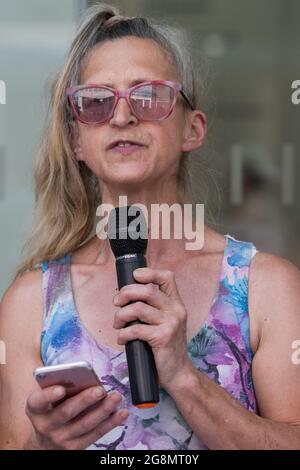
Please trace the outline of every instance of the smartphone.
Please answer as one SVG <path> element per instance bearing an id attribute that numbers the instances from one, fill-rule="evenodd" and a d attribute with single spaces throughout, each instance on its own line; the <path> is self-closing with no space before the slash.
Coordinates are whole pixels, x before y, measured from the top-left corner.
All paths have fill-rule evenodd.
<path id="1" fill-rule="evenodd" d="M 86 361 L 79 361 L 81 362 L 68 363 L 51 366 L 40 367 L 34 370 L 33 375 L 42 389 L 53 385 L 63 385 L 66 389 L 66 394 L 64 398 L 58 402 L 56 402 L 56 405 L 68 398 L 75 395 L 80 392 L 89 387 L 96 386 L 100 386 L 104 387 L 90 363 Z"/>

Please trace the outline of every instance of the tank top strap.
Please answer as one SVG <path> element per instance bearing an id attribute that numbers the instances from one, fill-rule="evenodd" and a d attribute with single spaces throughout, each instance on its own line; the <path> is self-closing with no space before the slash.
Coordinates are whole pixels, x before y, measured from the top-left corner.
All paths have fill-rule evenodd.
<path id="1" fill-rule="evenodd" d="M 58 302 L 64 302 L 64 299 L 70 294 L 69 277 L 69 272 L 71 255 L 68 253 L 60 258 L 48 261 L 43 261 L 42 266 L 42 278 L 43 300 L 43 331 L 47 330 L 47 326 L 51 320 L 51 315 L 54 311 L 53 306 Z"/>
<path id="2" fill-rule="evenodd" d="M 231 235 L 227 234 L 227 243 L 224 253 L 221 278 L 221 282 L 225 293 L 223 299 L 227 304 L 231 304 L 234 308 L 237 323 L 247 351 L 252 361 L 253 355 L 250 345 L 250 327 L 248 303 L 249 272 L 252 260 L 258 250 L 252 242 L 240 241 Z"/>
<path id="3" fill-rule="evenodd" d="M 225 255 L 235 255 L 231 260 L 227 260 L 229 265 L 234 266 L 241 266 L 239 267 L 247 266 L 249 267 L 252 259 L 254 255 L 258 252 L 258 250 L 255 245 L 251 242 L 243 241 L 237 239 L 233 236 L 229 234 L 226 235 L 228 242 L 225 251 Z"/>

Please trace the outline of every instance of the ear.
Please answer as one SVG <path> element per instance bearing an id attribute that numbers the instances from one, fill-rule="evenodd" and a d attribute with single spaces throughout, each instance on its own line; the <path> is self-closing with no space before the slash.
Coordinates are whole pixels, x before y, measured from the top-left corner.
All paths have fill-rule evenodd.
<path id="1" fill-rule="evenodd" d="M 71 135 L 72 149 L 75 155 L 76 159 L 76 160 L 80 161 L 83 160 L 83 155 L 81 146 L 80 141 L 80 137 L 78 127 L 76 123 L 72 121 L 71 125 L 72 131 L 71 130 Z"/>
<path id="2" fill-rule="evenodd" d="M 207 120 L 206 115 L 202 112 L 198 110 L 188 112 L 185 119 L 185 126 L 183 136 L 183 140 L 181 150 L 184 152 L 188 152 L 198 148 L 202 146 L 204 142 L 207 131 Z"/>

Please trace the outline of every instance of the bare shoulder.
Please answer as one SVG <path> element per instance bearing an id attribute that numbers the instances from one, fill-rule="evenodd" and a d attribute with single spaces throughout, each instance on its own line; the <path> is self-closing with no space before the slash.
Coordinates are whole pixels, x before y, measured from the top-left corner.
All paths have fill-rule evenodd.
<path id="1" fill-rule="evenodd" d="M 255 337 L 253 342 L 258 346 L 262 339 L 267 337 L 267 331 L 270 335 L 277 330 L 279 331 L 283 326 L 287 328 L 300 321 L 299 309 L 300 303 L 300 271 L 293 263 L 286 259 L 270 253 L 264 252 L 259 252 L 253 257 L 249 272 L 249 293 L 248 300 L 250 320 L 255 327 L 253 337 Z"/>
<path id="2" fill-rule="evenodd" d="M 0 321 L 1 335 L 7 335 L 7 340 L 18 335 L 20 331 L 28 338 L 27 334 L 35 341 L 37 337 L 37 332 L 41 330 L 42 314 L 43 303 L 42 296 L 42 272 L 40 268 L 35 270 L 25 273 L 8 287 L 3 296 L 0 305 Z"/>
<path id="3" fill-rule="evenodd" d="M 262 290 L 271 297 L 278 295 L 277 289 L 283 288 L 282 297 L 286 296 L 287 297 L 298 287 L 299 290 L 300 274 L 299 269 L 289 260 L 273 254 L 265 252 L 257 252 L 251 263 L 251 268 L 249 272 L 249 288 L 253 290 Z"/>
<path id="4" fill-rule="evenodd" d="M 27 300 L 31 303 L 41 301 L 42 297 L 42 291 L 41 287 L 42 279 L 42 269 L 35 269 L 35 270 L 27 272 L 13 282 L 7 289 L 2 297 L 1 306 L 5 306 L 9 304 L 14 307 L 24 302 Z"/>

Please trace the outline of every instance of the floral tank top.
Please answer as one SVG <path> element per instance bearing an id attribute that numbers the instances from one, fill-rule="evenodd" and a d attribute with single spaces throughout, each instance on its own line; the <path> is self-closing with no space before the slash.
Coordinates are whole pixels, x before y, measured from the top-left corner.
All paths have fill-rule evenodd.
<path id="1" fill-rule="evenodd" d="M 132 405 L 130 391 L 126 354 L 100 343 L 87 331 L 77 312 L 72 291 L 70 263 L 71 255 L 67 254 L 62 258 L 42 263 L 43 283 L 43 323 L 41 337 L 41 358 L 45 366 L 80 361 L 90 362 L 107 391 L 117 390 L 124 396 L 122 407 L 128 409 L 130 414 L 124 422 L 89 446 L 86 450 L 133 450 L 140 449 L 181 450 L 204 449 L 208 448 L 197 437 L 181 415 L 174 400 L 163 388 L 159 388 L 160 400 L 158 406 L 148 409 L 138 409 Z M 248 277 L 251 260 L 258 250 L 251 242 L 240 241 L 227 234 L 217 292 L 213 300 L 207 319 L 198 332 L 187 344 L 189 356 L 195 367 L 225 389 L 249 411 L 258 413 L 251 371 L 253 354 L 250 347 L 248 304 Z"/>

